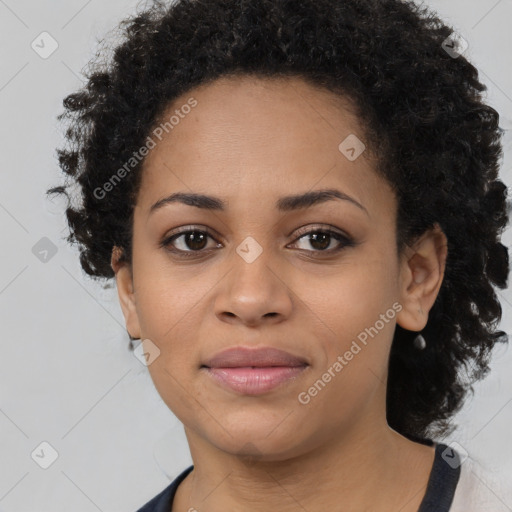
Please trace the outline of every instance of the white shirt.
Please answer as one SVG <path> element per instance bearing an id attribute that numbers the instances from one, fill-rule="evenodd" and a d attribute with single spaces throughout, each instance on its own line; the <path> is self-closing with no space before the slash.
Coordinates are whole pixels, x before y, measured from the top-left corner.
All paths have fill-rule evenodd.
<path id="1" fill-rule="evenodd" d="M 450 512 L 512 512 L 512 482 L 507 483 L 498 475 L 493 475 L 490 471 L 486 471 L 479 463 L 469 457 L 460 466 L 461 471 L 458 484 L 456 488 Z"/>

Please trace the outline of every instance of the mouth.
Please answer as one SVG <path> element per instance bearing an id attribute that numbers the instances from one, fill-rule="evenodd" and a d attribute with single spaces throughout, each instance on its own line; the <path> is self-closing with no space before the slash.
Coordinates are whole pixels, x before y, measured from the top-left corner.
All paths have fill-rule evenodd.
<path id="1" fill-rule="evenodd" d="M 299 376 L 305 369 L 308 365 L 300 366 L 283 366 L 261 367 L 234 367 L 216 368 L 202 367 L 206 372 L 210 376 L 219 384 L 241 394 L 250 395 L 257 395 L 265 393 Z"/>
<path id="2" fill-rule="evenodd" d="M 274 348 L 265 348 L 251 349 L 243 347 L 235 347 L 222 352 L 205 362 L 200 368 L 218 384 L 224 388 L 245 395 L 259 395 L 270 391 L 298 377 L 309 365 L 305 359 Z"/>

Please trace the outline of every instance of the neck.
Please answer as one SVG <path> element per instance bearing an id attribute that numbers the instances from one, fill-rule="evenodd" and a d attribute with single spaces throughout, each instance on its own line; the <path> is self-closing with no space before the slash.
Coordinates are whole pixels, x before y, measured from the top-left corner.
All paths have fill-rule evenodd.
<path id="1" fill-rule="evenodd" d="M 251 460 L 219 449 L 189 429 L 185 428 L 195 468 L 177 489 L 173 510 L 206 510 L 214 512 L 243 510 L 253 512 L 266 512 L 270 510 L 290 511 L 305 510 L 312 512 L 330 510 L 358 510 L 416 512 L 425 492 L 434 457 L 434 448 L 411 442 L 393 430 L 385 423 L 377 426 L 375 417 L 363 425 L 359 425 L 342 434 L 334 431 L 330 439 L 324 439 L 297 455 L 276 460 L 259 453 Z"/>

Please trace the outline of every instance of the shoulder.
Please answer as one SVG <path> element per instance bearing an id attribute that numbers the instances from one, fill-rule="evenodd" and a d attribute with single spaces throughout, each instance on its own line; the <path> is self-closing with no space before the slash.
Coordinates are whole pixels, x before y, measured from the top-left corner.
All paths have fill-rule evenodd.
<path id="1" fill-rule="evenodd" d="M 507 506 L 511 504 L 512 494 L 510 484 L 506 484 L 502 477 L 487 470 L 475 460 L 469 457 L 460 466 L 461 471 L 459 481 L 456 488 L 450 512 L 510 512 L 511 509 Z"/>
<path id="2" fill-rule="evenodd" d="M 174 481 L 163 490 L 140 508 L 136 512 L 157 512 L 167 510 L 166 506 L 167 507 L 171 505 L 172 501 L 172 495 L 175 487 Z"/>
<path id="3" fill-rule="evenodd" d="M 195 466 L 191 465 L 183 471 L 163 490 L 144 505 L 136 511 L 139 512 L 168 512 L 171 510 L 176 490 L 179 485 L 192 470 Z"/>

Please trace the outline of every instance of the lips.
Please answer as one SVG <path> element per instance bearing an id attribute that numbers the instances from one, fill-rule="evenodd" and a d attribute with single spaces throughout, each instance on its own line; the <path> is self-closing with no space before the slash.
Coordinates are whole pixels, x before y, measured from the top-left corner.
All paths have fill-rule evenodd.
<path id="1" fill-rule="evenodd" d="M 301 375 L 309 365 L 306 359 L 281 350 L 269 347 L 253 349 L 242 347 L 234 347 L 221 352 L 206 361 L 200 368 L 216 383 L 225 389 L 243 395 L 261 395 L 292 381 Z"/>
<path id="2" fill-rule="evenodd" d="M 293 367 L 304 366 L 308 364 L 306 359 L 278 349 L 270 347 L 258 348 L 234 347 L 218 353 L 211 358 L 204 362 L 203 366 L 210 368 L 225 368 L 248 367 L 272 367 L 276 366 L 285 367 Z"/>

